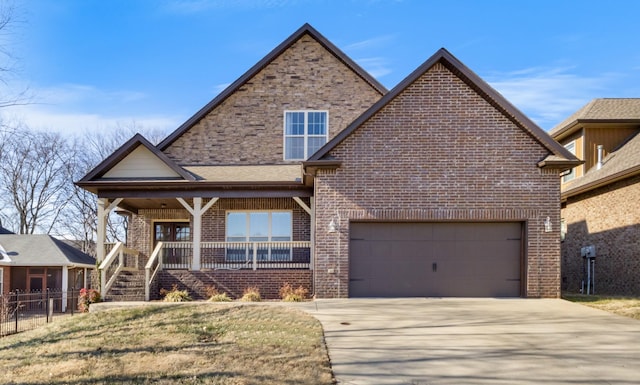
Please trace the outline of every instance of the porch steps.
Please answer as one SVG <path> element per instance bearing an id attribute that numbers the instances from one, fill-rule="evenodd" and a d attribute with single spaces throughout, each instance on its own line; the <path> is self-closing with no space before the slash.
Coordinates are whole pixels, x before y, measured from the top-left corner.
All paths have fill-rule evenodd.
<path id="1" fill-rule="evenodd" d="M 122 271 L 114 283 L 109 290 L 103 301 L 108 302 L 137 301 L 145 301 L 145 275 L 144 271 Z"/>

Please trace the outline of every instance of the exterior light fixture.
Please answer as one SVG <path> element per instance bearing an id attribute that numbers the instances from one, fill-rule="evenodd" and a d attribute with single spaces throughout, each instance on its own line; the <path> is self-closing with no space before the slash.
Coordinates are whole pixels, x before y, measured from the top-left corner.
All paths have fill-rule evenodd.
<path id="1" fill-rule="evenodd" d="M 328 233 L 335 233 L 337 231 L 337 227 L 335 222 L 332 218 L 328 226 Z"/>
<path id="2" fill-rule="evenodd" d="M 552 232 L 552 224 L 551 220 L 549 216 L 547 216 L 544 222 L 544 232 L 549 233 L 547 232 Z"/>

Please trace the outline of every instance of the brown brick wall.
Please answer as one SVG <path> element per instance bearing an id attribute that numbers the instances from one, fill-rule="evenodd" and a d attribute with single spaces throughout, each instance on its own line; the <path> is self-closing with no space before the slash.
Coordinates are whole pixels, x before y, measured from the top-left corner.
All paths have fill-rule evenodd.
<path id="1" fill-rule="evenodd" d="M 200 300 L 206 299 L 206 287 L 214 287 L 221 291 L 227 292 L 231 298 L 240 298 L 246 288 L 255 287 L 259 289 L 263 299 L 279 299 L 279 289 L 287 283 L 295 288 L 302 286 L 312 293 L 312 270 L 294 270 L 266 269 L 264 270 L 238 270 L 226 271 L 222 270 L 196 271 L 165 270 L 159 274 L 159 288 L 154 294 L 153 299 L 159 299 L 159 290 L 163 288 L 169 290 L 175 285 L 181 290 L 188 290 L 193 299 Z"/>
<path id="2" fill-rule="evenodd" d="M 619 295 L 640 295 L 640 175 L 566 199 L 566 205 L 562 210 L 562 216 L 567 224 L 567 234 L 562 245 L 562 289 L 571 292 L 579 292 L 582 287 L 582 281 L 585 277 L 585 263 L 580 253 L 582 247 L 592 245 L 596 246 L 595 275 L 595 292 L 600 294 Z"/>
<path id="3" fill-rule="evenodd" d="M 286 51 L 258 73 L 214 110 L 166 149 L 165 153 L 180 164 L 200 165 L 223 164 L 273 164 L 286 163 L 283 159 L 283 114 L 285 110 L 329 110 L 329 136 L 334 136 L 382 96 L 311 37 L 305 34 Z"/>
<path id="4" fill-rule="evenodd" d="M 315 184 L 316 210 L 315 287 L 318 297 L 348 297 L 348 256 L 349 232 L 327 233 L 327 227 L 332 218 L 340 216 L 342 229 L 347 229 L 350 220 L 418 221 L 525 221 L 526 242 L 525 297 L 558 297 L 560 293 L 560 246 L 559 241 L 560 207 L 559 177 L 557 171 L 541 171 L 536 164 L 549 153 L 538 142 L 506 118 L 442 65 L 437 64 L 333 150 L 330 154 L 344 163 L 335 171 L 319 171 Z M 553 232 L 543 233 L 543 221 L 548 215 L 553 222 Z M 341 274 L 328 274 L 329 268 Z"/>

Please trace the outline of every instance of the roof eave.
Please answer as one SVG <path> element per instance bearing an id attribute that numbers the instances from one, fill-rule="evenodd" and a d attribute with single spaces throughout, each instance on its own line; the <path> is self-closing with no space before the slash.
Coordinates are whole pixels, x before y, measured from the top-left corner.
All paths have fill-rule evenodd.
<path id="1" fill-rule="evenodd" d="M 575 196 L 615 182 L 629 178 L 640 174 L 640 165 L 636 165 L 636 166 L 602 178 L 593 181 L 575 188 L 571 188 L 561 192 L 561 199 L 565 200 L 569 197 Z"/>

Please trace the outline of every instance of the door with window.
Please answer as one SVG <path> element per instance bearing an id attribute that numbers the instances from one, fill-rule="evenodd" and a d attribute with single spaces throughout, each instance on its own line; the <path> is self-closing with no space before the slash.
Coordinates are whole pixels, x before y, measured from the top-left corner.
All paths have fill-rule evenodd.
<path id="1" fill-rule="evenodd" d="M 162 250 L 163 264 L 168 269 L 174 268 L 175 269 L 188 268 L 190 264 L 192 255 L 191 230 L 189 222 L 156 222 L 154 226 L 154 248 L 159 241 L 167 244 Z"/>
<path id="2" fill-rule="evenodd" d="M 292 257 L 291 248 L 287 243 L 292 240 L 292 211 L 257 211 L 253 212 L 239 211 L 227 212 L 226 219 L 226 241 L 234 244 L 228 246 L 226 250 L 226 260 L 236 262 L 253 260 L 254 246 L 257 248 L 257 261 L 291 261 Z"/>

